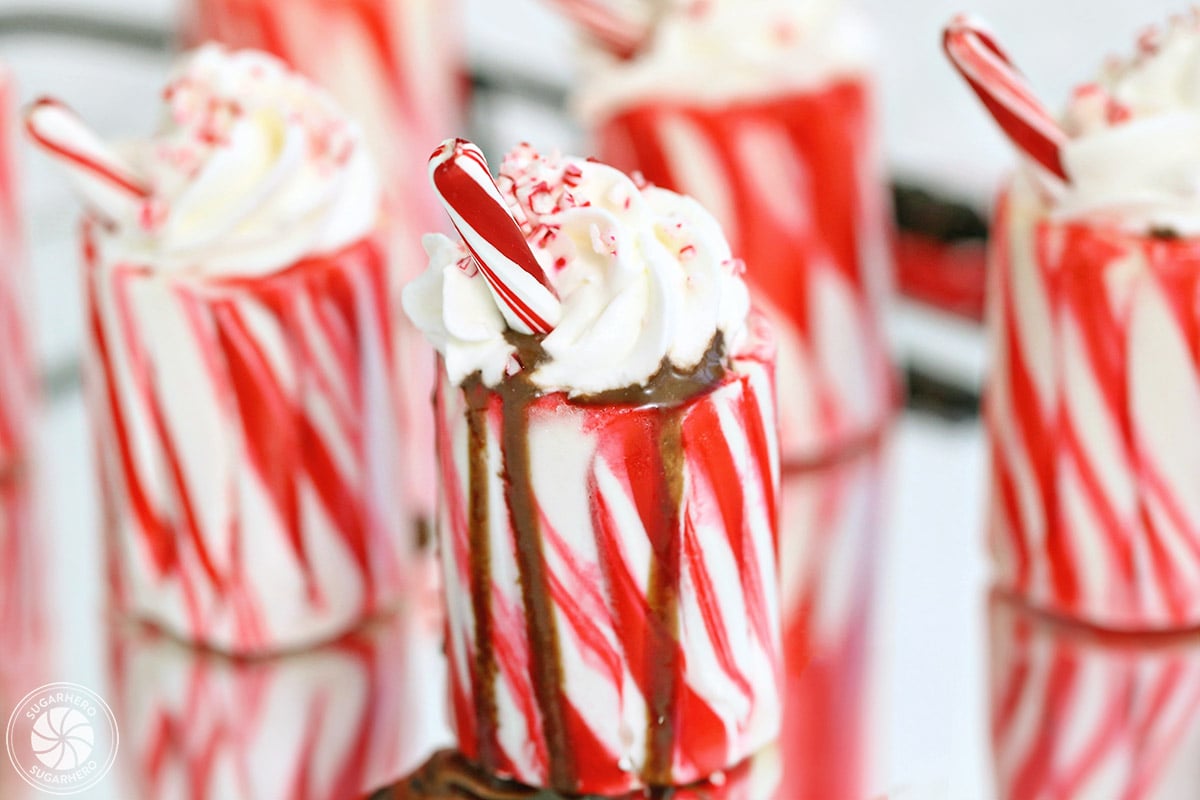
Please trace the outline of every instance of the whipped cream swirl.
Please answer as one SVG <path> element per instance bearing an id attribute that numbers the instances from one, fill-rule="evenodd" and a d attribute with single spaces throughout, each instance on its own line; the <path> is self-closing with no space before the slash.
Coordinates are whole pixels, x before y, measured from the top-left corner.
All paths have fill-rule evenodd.
<path id="1" fill-rule="evenodd" d="M 112 222 L 102 233 L 104 244 L 118 255 L 163 269 L 191 271 L 206 275 L 247 276 L 271 273 L 306 257 L 333 252 L 362 238 L 376 226 L 381 188 L 358 126 L 347 118 L 329 95 L 273 57 L 257 51 L 229 51 L 217 45 L 206 45 L 186 56 L 164 91 L 165 109 L 160 129 L 150 138 L 127 143 L 119 149 L 150 188 L 153 198 L 141 205 L 100 209 Z"/>
<path id="2" fill-rule="evenodd" d="M 632 59 L 622 59 L 604 52 L 592 52 L 576 102 L 583 118 L 594 121 L 637 101 L 662 100 L 718 104 L 729 101 L 770 96 L 791 90 L 810 88 L 838 75 L 861 73 L 869 63 L 873 42 L 862 16 L 845 10 L 840 0 L 676 0 L 661 11 L 648 45 Z"/>
<path id="3" fill-rule="evenodd" d="M 1137 53 L 1129 60 L 1111 59 L 1097 80 L 1076 90 L 1063 121 L 1070 139 L 1063 151 L 1063 161 L 1071 183 L 1053 196 L 1054 214 L 1060 217 L 1098 219 L 1141 234 L 1160 229 L 1187 236 L 1200 235 L 1200 16 L 1195 13 L 1174 19 L 1166 29 L 1147 31 L 1139 40 Z"/>
<path id="4" fill-rule="evenodd" d="M 612 167 L 576 158 L 542 157 L 524 144 L 506 157 L 497 183 L 562 303 L 561 321 L 539 343 L 544 354 L 527 378 L 543 392 L 565 392 L 572 396 L 591 395 L 644 384 L 666 365 L 684 373 L 699 366 L 719 337 L 727 354 L 735 354 L 745 338 L 750 303 L 740 261 L 735 259 L 717 221 L 693 199 L 662 189 L 641 185 Z M 464 245 L 439 234 L 429 234 L 423 240 L 430 260 L 427 270 L 404 289 L 404 309 L 442 355 L 450 380 L 457 385 L 476 372 L 491 387 L 522 369 L 510 329 Z"/>

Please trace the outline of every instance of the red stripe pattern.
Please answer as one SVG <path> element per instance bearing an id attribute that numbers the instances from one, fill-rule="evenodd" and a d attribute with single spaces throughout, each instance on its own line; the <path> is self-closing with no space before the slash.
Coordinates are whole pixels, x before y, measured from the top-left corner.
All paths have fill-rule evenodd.
<path id="1" fill-rule="evenodd" d="M 992 462 L 990 537 L 999 585 L 1045 609 L 1108 629 L 1161 629 L 1200 626 L 1200 340 L 1200 246 L 1193 240 L 1130 235 L 1101 224 L 1050 222 L 1027 180 L 1020 180 L 1001 203 L 992 250 L 990 301 L 992 364 L 986 411 Z"/>
<path id="2" fill-rule="evenodd" d="M 36 398 L 36 373 L 27 319 L 30 294 L 26 284 L 25 251 L 20 225 L 14 155 L 15 151 L 13 113 L 16 99 L 14 87 L 6 71 L 0 67 L 0 478 L 24 458 L 29 441 Z"/>
<path id="3" fill-rule="evenodd" d="M 391 268 L 402 284 L 418 275 L 427 263 L 420 243 L 422 234 L 446 227 L 445 217 L 427 180 L 425 165 L 430 143 L 440 141 L 460 129 L 464 95 L 462 38 L 453 1 L 439 0 L 189 0 L 185 38 L 192 46 L 214 39 L 235 48 L 252 48 L 270 52 L 329 91 L 362 129 L 369 148 L 383 175 Z M 427 433 L 434 427 L 430 399 L 436 372 L 433 350 L 405 314 L 393 319 L 401 430 Z M 398 443 L 404 462 L 411 465 L 403 489 L 408 504 L 432 515 L 434 496 L 432 436 L 406 434 Z"/>
<path id="4" fill-rule="evenodd" d="M 551 332 L 561 312 L 554 289 L 528 244 L 524 234 L 503 198 L 481 151 L 467 140 L 455 139 L 444 142 L 430 158 L 430 178 L 435 191 L 510 324 L 516 331 L 543 335 Z"/>
<path id="5" fill-rule="evenodd" d="M 1200 796 L 1200 776 L 1195 768 L 1200 754 L 1200 640 L 1193 637 L 1104 634 L 1051 621 L 1006 600 L 994 599 L 989 613 L 991 630 L 990 683 L 991 731 L 999 800 L 1108 800 L 1170 800 Z"/>
<path id="6" fill-rule="evenodd" d="M 441 639 L 440 613 L 405 607 L 404 612 L 320 649 L 274 659 L 239 661 L 193 650 L 144 628 L 114 626 L 108 646 L 113 687 L 109 696 L 121 721 L 121 752 L 117 767 L 128 795 L 145 800 L 261 800 L 267 798 L 317 800 L 355 800 L 413 770 L 435 749 L 447 745 L 450 736 L 443 704 L 437 701 Z"/>
<path id="7" fill-rule="evenodd" d="M 400 599 L 415 567 L 416 525 L 422 510 L 409 507 L 403 487 L 411 469 L 397 456 L 407 431 L 401 429 L 392 321 L 399 317 L 398 292 L 377 241 L 365 240 L 329 257 L 316 257 L 264 278 L 219 280 L 158 273 L 140 265 L 107 258 L 90 222 L 85 228 L 89 345 L 87 391 L 105 495 L 112 588 L 118 605 L 186 639 L 238 654 L 270 652 L 326 640 Z"/>
<path id="8" fill-rule="evenodd" d="M 943 47 L 951 62 L 968 83 L 1012 143 L 1023 153 L 1062 180 L 1067 181 L 1061 153 L 1066 137 L 1057 122 L 1036 97 L 1024 77 L 1016 68 L 986 26 L 977 20 L 963 14 L 951 21 L 944 31 Z"/>
<path id="9" fill-rule="evenodd" d="M 783 757 L 783 782 L 789 800 L 868 797 L 875 777 L 871 774 L 875 685 L 872 679 L 874 637 L 882 539 L 885 449 L 882 444 L 846 460 L 820 469 L 785 472 L 783 482 L 780 554 L 786 685 L 784 724 L 779 746 Z"/>
<path id="10" fill-rule="evenodd" d="M 583 793 L 620 795 L 647 783 L 686 785 L 739 762 L 777 736 L 781 701 L 775 544 L 778 465 L 771 355 L 763 343 L 710 391 L 666 411 L 652 407 L 571 404 L 560 394 L 537 397 L 514 415 L 497 392 L 479 387 L 465 391 L 443 382 L 437 397 L 442 503 L 440 534 L 449 621 L 448 643 L 454 720 L 462 751 L 488 771 L 527 784 Z M 531 623 L 529 554 L 518 541 L 530 524 L 510 505 L 516 478 L 503 442 L 512 442 L 513 423 L 527 442 L 538 584 L 531 589 L 549 604 L 548 618 Z M 548 686 L 538 678 L 548 662 L 560 671 L 556 685 Z M 534 642 L 532 633 L 549 629 L 548 641 Z M 477 471 L 487 476 L 485 487 L 470 480 Z M 672 478 L 683 472 L 675 500 Z M 471 442 L 483 445 L 472 457 Z"/>
<path id="11" fill-rule="evenodd" d="M 887 216 L 868 85 L 864 79 L 846 78 L 807 91 L 717 106 L 662 102 L 631 107 L 602 122 L 596 132 L 601 159 L 629 172 L 640 171 L 648 181 L 694 197 L 718 218 L 735 254 L 745 260 L 753 303 L 766 313 L 777 333 L 782 452 L 787 463 L 815 460 L 844 445 L 877 432 L 891 414 L 897 392 L 880 325 L 890 272 Z"/>

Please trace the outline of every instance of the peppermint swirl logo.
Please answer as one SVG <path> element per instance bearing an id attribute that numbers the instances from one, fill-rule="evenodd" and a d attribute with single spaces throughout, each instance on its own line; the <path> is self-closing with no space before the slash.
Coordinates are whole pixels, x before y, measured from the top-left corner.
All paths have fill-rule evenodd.
<path id="1" fill-rule="evenodd" d="M 81 792 L 98 784 L 110 770 L 116 758 L 119 738 L 115 716 L 105 701 L 86 687 L 68 683 L 57 683 L 44 686 L 28 694 L 17 706 L 9 720 L 6 735 L 7 750 L 12 764 L 24 780 L 39 791 L 54 795 L 69 795 Z"/>

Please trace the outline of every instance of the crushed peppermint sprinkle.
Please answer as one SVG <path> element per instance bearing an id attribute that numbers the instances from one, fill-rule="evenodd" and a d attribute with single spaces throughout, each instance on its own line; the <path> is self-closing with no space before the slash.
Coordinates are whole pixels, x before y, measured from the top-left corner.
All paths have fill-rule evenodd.
<path id="1" fill-rule="evenodd" d="M 577 160 L 563 158 L 557 154 L 541 155 L 530 144 L 520 144 L 504 158 L 496 182 L 501 195 L 526 240 L 549 275 L 556 275 L 567 269 L 579 253 L 570 238 L 561 236 L 564 212 L 590 207 L 589 194 L 582 186 L 586 173 Z M 659 222 L 659 237 L 680 262 L 696 259 L 700 252 L 688 223 L 676 215 Z M 622 181 L 615 183 L 597 202 L 618 213 L 632 211 L 637 195 L 657 189 L 637 172 L 629 176 L 633 182 Z M 586 229 L 587 236 L 585 248 L 601 256 L 617 258 L 622 240 L 619 230 L 592 222 Z M 729 264 L 730 272 L 741 274 L 745 266 L 736 261 Z"/>
<path id="2" fill-rule="evenodd" d="M 1113 79 L 1142 66 L 1145 62 L 1159 54 L 1172 38 L 1179 35 L 1194 35 L 1200 31 L 1200 7 L 1193 7 L 1189 12 L 1172 15 L 1165 25 L 1153 25 L 1146 28 L 1138 35 L 1133 56 L 1129 58 L 1114 54 L 1107 57 L 1105 61 L 1105 69 Z"/>
<path id="3" fill-rule="evenodd" d="M 267 63 L 254 63 L 242 74 L 240 83 L 212 77 L 201 63 L 173 80 L 162 92 L 170 119 L 180 131 L 157 148 L 156 155 L 167 165 L 187 176 L 194 177 L 212 152 L 231 145 L 230 139 L 235 127 L 249 112 L 240 98 L 253 98 L 260 94 L 279 105 L 274 109 L 287 124 L 299 126 L 304 132 L 310 161 L 321 174 L 331 174 L 345 165 L 354 154 L 357 137 L 348 120 L 333 106 L 314 97 L 305 78 L 288 73 L 281 62 L 268 70 Z M 280 80 L 286 83 L 282 94 L 275 87 Z"/>

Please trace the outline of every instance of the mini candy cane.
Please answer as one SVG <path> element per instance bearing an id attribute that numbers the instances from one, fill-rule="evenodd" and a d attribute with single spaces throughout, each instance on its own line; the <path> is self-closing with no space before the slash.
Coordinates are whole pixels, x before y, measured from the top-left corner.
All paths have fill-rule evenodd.
<path id="1" fill-rule="evenodd" d="M 25 117 L 25 127 L 32 140 L 63 164 L 77 181 L 81 190 L 95 209 L 109 208 L 114 201 L 142 203 L 151 199 L 152 191 L 128 164 L 93 132 L 68 106 L 53 98 L 41 97 L 28 107 Z"/>
<path id="2" fill-rule="evenodd" d="M 986 27 L 980 22 L 964 15 L 952 19 L 944 31 L 943 46 L 952 63 L 972 88 L 1012 143 L 1021 151 L 1063 181 L 1068 180 L 1062 161 L 1061 150 L 1068 138 L 1050 113 L 1036 97 L 1026 81 Z"/>
<path id="3" fill-rule="evenodd" d="M 558 298 L 501 195 L 482 153 L 477 146 L 463 139 L 446 140 L 430 158 L 430 176 L 435 192 L 478 265 L 509 324 L 523 333 L 548 334 L 558 322 L 561 311 Z"/>
<path id="4" fill-rule="evenodd" d="M 593 39 L 603 47 L 621 58 L 631 58 L 640 49 L 650 34 L 650 4 L 644 0 L 616 3 L 611 0 L 549 0 Z"/>

